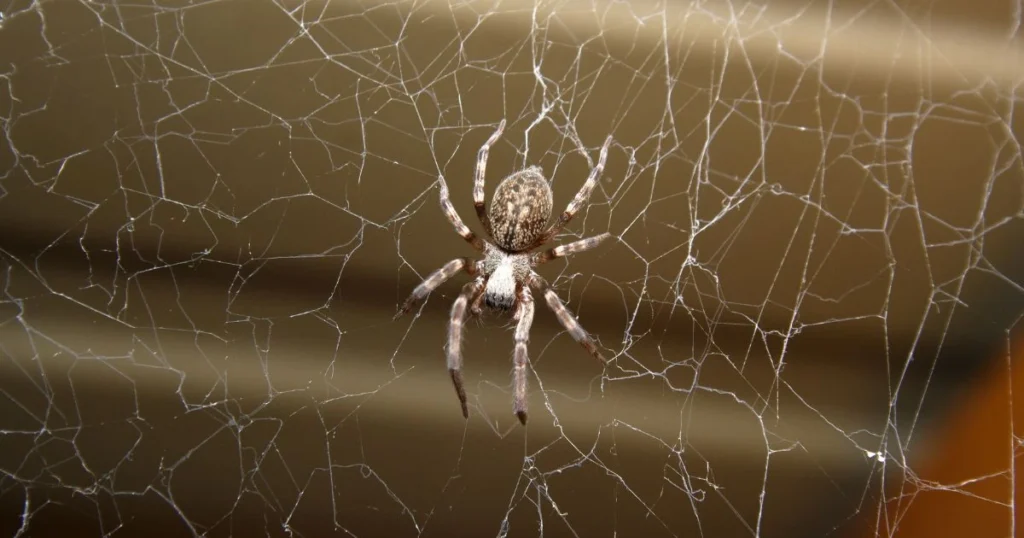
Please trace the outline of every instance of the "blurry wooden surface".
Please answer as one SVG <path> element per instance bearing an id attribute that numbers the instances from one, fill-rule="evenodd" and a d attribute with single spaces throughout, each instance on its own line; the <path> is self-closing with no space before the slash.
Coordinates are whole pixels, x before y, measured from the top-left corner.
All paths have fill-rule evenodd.
<path id="1" fill-rule="evenodd" d="M 1004 351 L 992 359 L 988 374 L 978 384 L 966 387 L 954 401 L 947 421 L 936 428 L 932 457 L 912 463 L 914 473 L 908 473 L 887 490 L 890 501 L 884 505 L 885 513 L 868 511 L 860 515 L 866 528 L 850 536 L 908 538 L 968 537 L 1007 537 L 1024 535 L 1020 504 L 1024 499 L 1024 450 L 1021 445 L 1024 434 L 1024 333 L 1012 339 L 1010 353 Z"/>

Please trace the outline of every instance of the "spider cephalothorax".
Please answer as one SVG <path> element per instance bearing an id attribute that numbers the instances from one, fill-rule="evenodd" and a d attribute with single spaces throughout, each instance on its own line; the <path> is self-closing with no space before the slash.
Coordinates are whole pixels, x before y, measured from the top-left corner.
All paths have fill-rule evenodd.
<path id="1" fill-rule="evenodd" d="M 610 235 L 606 233 L 535 253 L 530 252 L 541 246 L 562 230 L 588 199 L 603 169 L 612 137 L 606 138 L 597 162 L 583 186 L 556 221 L 548 227 L 552 206 L 552 193 L 540 167 L 532 166 L 509 175 L 499 183 L 488 210 L 484 200 L 484 177 L 489 150 L 502 133 L 506 123 L 503 119 L 497 129 L 479 150 L 473 193 L 476 212 L 486 233 L 494 243 L 481 239 L 465 225 L 450 202 L 446 182 L 440 177 L 440 202 L 445 215 L 462 237 L 484 255 L 483 259 L 456 258 L 430 275 L 418 285 L 400 309 L 398 317 L 407 312 L 419 301 L 458 272 L 464 271 L 475 279 L 466 284 L 452 307 L 447 350 L 448 367 L 464 416 L 468 419 L 468 407 L 461 374 L 461 335 L 467 314 L 481 314 L 481 304 L 497 312 L 513 312 L 516 321 L 514 363 L 514 411 L 524 426 L 527 420 L 526 389 L 527 346 L 534 313 L 532 289 L 544 295 L 545 301 L 574 339 L 599 360 L 604 360 L 594 342 L 564 305 L 552 288 L 533 268 L 548 261 L 594 248 Z"/>

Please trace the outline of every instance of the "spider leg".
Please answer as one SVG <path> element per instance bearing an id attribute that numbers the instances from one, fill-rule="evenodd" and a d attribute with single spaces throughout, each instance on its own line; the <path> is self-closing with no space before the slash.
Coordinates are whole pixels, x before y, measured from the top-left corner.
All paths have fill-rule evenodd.
<path id="1" fill-rule="evenodd" d="M 420 283 L 412 292 L 394 318 L 395 320 L 411 310 L 414 305 L 423 299 L 443 283 L 459 272 L 463 270 L 472 275 L 476 275 L 478 271 L 477 263 L 467 258 L 457 258 L 452 260 L 439 269 L 435 271 Z"/>
<path id="2" fill-rule="evenodd" d="M 451 312 L 447 351 L 447 363 L 450 376 L 459 399 L 463 416 L 468 419 L 467 397 L 465 392 L 461 373 L 462 365 L 462 354 L 461 350 L 462 332 L 467 312 L 467 305 L 473 297 L 482 293 L 484 286 L 484 277 L 480 277 L 462 287 L 462 291 L 454 303 Z"/>
<path id="3" fill-rule="evenodd" d="M 552 260 L 565 257 L 592 249 L 596 247 L 611 235 L 608 233 L 604 233 L 599 235 L 587 238 L 581 239 L 571 243 L 551 248 L 541 253 L 536 253 L 531 256 L 531 265 L 534 266 L 542 264 Z"/>
<path id="4" fill-rule="evenodd" d="M 502 134 L 506 124 L 505 119 L 502 119 L 497 128 L 491 136 L 479 150 L 478 153 L 473 192 L 474 205 L 479 219 L 484 228 L 485 232 L 490 236 L 492 235 L 492 227 L 486 209 L 484 194 L 485 176 L 486 166 L 490 148 L 499 138 Z"/>
<path id="5" fill-rule="evenodd" d="M 526 426 L 527 418 L 527 368 L 529 361 L 527 347 L 529 340 L 529 334 L 534 314 L 534 302 L 529 288 L 523 288 L 519 297 L 518 322 L 515 332 L 514 369 L 514 391 L 513 408 L 515 413 L 522 424 Z"/>
<path id="6" fill-rule="evenodd" d="M 542 292 L 549 308 L 553 311 L 559 321 L 577 342 L 596 358 L 603 362 L 607 362 L 598 350 L 595 342 L 582 327 L 576 318 L 567 308 L 550 285 L 541 277 L 534 273 L 530 279 L 530 286 Z"/>
<path id="7" fill-rule="evenodd" d="M 450 200 L 449 195 L 449 191 L 444 176 L 439 176 L 440 188 L 440 203 L 443 211 L 446 217 L 451 223 L 459 235 L 478 251 L 483 251 L 484 247 L 483 241 L 466 226 L 458 214 Z"/>
<path id="8" fill-rule="evenodd" d="M 482 309 L 481 305 L 484 297 L 483 293 L 479 293 L 471 303 L 470 307 L 470 311 L 472 315 L 478 316 L 482 314 Z"/>
<path id="9" fill-rule="evenodd" d="M 531 248 L 535 248 L 546 242 L 559 233 L 568 224 L 589 198 L 604 168 L 612 138 L 608 135 L 601 149 L 598 161 L 585 182 L 574 198 L 567 206 L 565 210 L 546 232 L 540 235 L 536 242 Z"/>

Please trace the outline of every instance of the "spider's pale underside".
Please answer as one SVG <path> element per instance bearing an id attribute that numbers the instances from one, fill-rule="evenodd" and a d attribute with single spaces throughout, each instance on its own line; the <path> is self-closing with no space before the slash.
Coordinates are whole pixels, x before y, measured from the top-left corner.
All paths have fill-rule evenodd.
<path id="1" fill-rule="evenodd" d="M 475 210 L 490 242 L 480 238 L 465 225 L 450 201 L 447 185 L 442 177 L 440 183 L 440 204 L 445 215 L 460 236 L 483 255 L 483 259 L 456 258 L 431 274 L 417 286 L 405 302 L 396 317 L 403 315 L 443 283 L 462 270 L 475 279 L 465 285 L 452 307 L 448 334 L 447 363 L 450 375 L 460 402 L 463 416 L 468 419 L 467 400 L 461 373 L 462 364 L 461 341 L 467 314 L 480 315 L 483 306 L 501 313 L 512 312 L 516 322 L 514 360 L 514 411 L 522 424 L 527 422 L 527 346 L 534 313 L 532 290 L 542 294 L 547 304 L 574 339 L 599 360 L 604 361 L 594 341 L 581 326 L 545 279 L 533 271 L 534 267 L 552 260 L 592 249 L 611 235 L 606 233 L 534 253 L 530 252 L 556 236 L 585 204 L 603 170 L 612 138 L 608 137 L 602 147 L 598 161 L 580 190 L 555 222 L 548 226 L 552 208 L 552 192 L 540 168 L 534 166 L 512 173 L 499 183 L 488 209 L 484 202 L 485 171 L 489 150 L 502 134 L 506 123 L 504 119 L 478 152 L 473 195 Z"/>

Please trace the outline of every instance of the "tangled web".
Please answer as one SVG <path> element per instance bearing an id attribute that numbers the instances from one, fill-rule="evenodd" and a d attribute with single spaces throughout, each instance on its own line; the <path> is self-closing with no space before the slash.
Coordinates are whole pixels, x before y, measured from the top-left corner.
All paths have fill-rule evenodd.
<path id="1" fill-rule="evenodd" d="M 0 5 L 0 524 L 5 535 L 188 536 L 902 536 L 924 501 L 936 495 L 1002 525 L 994 536 L 1014 535 L 1015 460 L 1021 444 L 1013 419 L 1014 339 L 1024 307 L 1024 171 L 1020 140 L 1020 4 L 1009 0 L 967 9 L 948 4 L 801 0 L 769 6 L 731 0 L 692 2 L 321 2 L 293 0 L 152 0 L 141 2 L 9 0 Z M 449 309 L 466 277 L 457 275 L 408 317 L 392 321 L 397 306 L 422 278 L 452 258 L 473 255 L 437 207 L 442 175 L 465 222 L 479 232 L 470 197 L 476 151 L 503 118 L 509 126 L 489 155 L 487 193 L 508 173 L 534 163 L 545 169 L 559 212 L 582 185 L 607 135 L 614 137 L 606 168 L 588 203 L 556 243 L 609 232 L 602 247 L 540 269 L 610 360 L 596 363 L 540 304 L 530 339 L 530 424 L 520 427 L 511 409 L 512 320 L 488 315 L 470 322 L 463 352 L 471 418 L 463 420 L 443 362 Z M 985 415 L 1004 436 L 973 439 L 959 458 L 980 464 L 958 473 L 937 474 L 933 463 L 948 446 L 944 430 L 980 383 L 996 378 L 997 413 Z"/>

